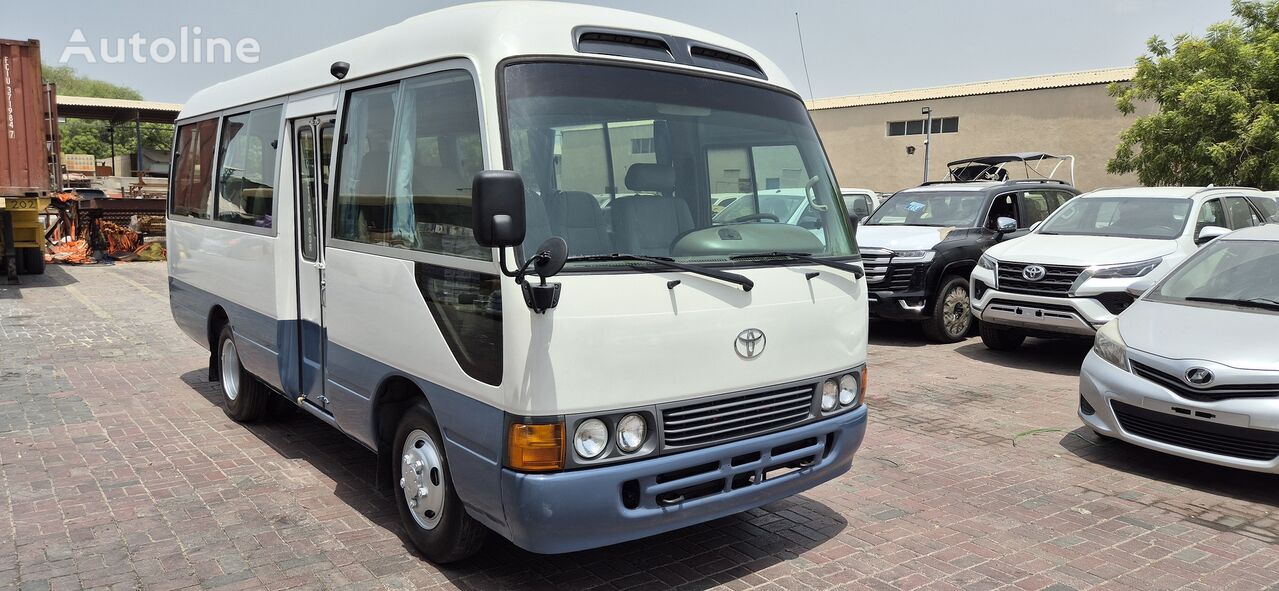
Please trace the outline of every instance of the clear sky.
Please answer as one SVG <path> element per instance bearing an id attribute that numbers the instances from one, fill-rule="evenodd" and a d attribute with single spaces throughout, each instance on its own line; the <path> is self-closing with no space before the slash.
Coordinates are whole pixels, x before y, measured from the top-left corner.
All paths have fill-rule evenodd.
<path id="1" fill-rule="evenodd" d="M 802 93 L 808 95 L 793 13 L 800 13 L 813 93 L 818 98 L 1032 75 L 1131 65 L 1151 35 L 1201 34 L 1209 24 L 1230 18 L 1228 0 L 590 0 L 586 3 L 623 8 L 679 20 L 727 35 L 763 51 L 783 68 Z M 45 62 L 57 63 L 67 47 L 91 47 L 99 63 L 88 64 L 80 53 L 67 61 L 82 74 L 138 89 L 149 100 L 182 102 L 202 87 L 398 22 L 409 16 L 461 2 L 443 0 L 61 0 L 3 0 L 0 38 L 40 39 Z M 199 27 L 201 38 L 224 37 L 233 44 L 246 37 L 257 43 L 257 63 L 206 64 L 154 63 L 104 63 L 98 40 L 108 39 L 110 50 L 136 33 L 147 39 L 165 37 L 180 42 L 183 27 Z M 70 43 L 77 28 L 88 43 Z"/>

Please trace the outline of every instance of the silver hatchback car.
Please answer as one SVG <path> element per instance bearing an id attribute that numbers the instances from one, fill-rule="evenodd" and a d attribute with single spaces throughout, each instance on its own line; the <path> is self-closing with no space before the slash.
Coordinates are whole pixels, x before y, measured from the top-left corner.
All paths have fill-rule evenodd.
<path id="1" fill-rule="evenodd" d="M 1081 370 L 1079 418 L 1096 433 L 1166 453 L 1217 464 L 1265 472 L 1279 472 L 1279 225 L 1272 224 L 1241 230 L 1217 239 L 1181 264 L 1155 286 L 1136 284 L 1131 289 L 1145 294 L 1117 318 L 1101 328 Z"/>

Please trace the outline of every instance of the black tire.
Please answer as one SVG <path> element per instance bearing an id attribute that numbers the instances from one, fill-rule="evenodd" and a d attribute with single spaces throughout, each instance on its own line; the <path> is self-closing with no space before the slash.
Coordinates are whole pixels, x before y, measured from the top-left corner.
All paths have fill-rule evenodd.
<path id="1" fill-rule="evenodd" d="M 272 393 L 241 365 L 234 342 L 232 327 L 228 324 L 221 329 L 216 356 L 220 368 L 218 373 L 223 402 L 223 409 L 227 416 L 238 422 L 255 422 L 264 418 Z"/>
<path id="2" fill-rule="evenodd" d="M 930 316 L 922 325 L 925 335 L 931 340 L 941 343 L 954 343 L 965 339 L 972 326 L 973 320 L 970 304 L 968 279 L 957 276 L 950 276 L 943 281 L 932 307 Z"/>
<path id="3" fill-rule="evenodd" d="M 1021 330 L 992 324 L 983 321 L 980 325 L 980 336 L 986 347 L 993 350 L 1004 351 L 1014 350 L 1021 347 L 1027 335 Z"/>
<path id="4" fill-rule="evenodd" d="M 456 493 L 439 429 L 431 411 L 423 403 L 411 407 L 403 414 L 391 445 L 394 453 L 392 457 L 394 496 L 403 527 L 412 543 L 430 562 L 442 564 L 463 560 L 481 550 L 489 531 L 467 513 Z M 423 462 L 417 470 L 406 479 L 405 472 L 415 462 Z M 424 488 L 430 491 L 419 497 L 413 493 Z M 409 449 L 410 439 L 419 444 Z M 414 514 L 418 510 L 424 511 L 420 518 Z M 409 506 L 411 496 L 416 508 Z"/>
<path id="5" fill-rule="evenodd" d="M 44 254 L 40 248 L 22 248 L 18 250 L 19 261 L 24 268 L 19 272 L 32 275 L 42 275 L 45 270 L 45 265 Z"/>

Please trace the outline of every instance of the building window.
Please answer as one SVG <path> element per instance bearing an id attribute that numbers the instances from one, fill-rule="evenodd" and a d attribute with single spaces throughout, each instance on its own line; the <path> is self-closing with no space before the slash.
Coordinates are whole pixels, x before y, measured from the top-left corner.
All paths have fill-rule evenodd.
<path id="1" fill-rule="evenodd" d="M 925 119 L 887 122 L 887 136 L 923 135 L 926 123 Z M 942 118 L 933 118 L 931 124 L 931 130 L 933 134 L 946 133 L 957 133 L 959 129 L 959 117 L 944 117 Z"/>
<path id="2" fill-rule="evenodd" d="M 631 138 L 631 154 L 649 154 L 654 153 L 654 145 L 652 136 L 647 138 Z"/>

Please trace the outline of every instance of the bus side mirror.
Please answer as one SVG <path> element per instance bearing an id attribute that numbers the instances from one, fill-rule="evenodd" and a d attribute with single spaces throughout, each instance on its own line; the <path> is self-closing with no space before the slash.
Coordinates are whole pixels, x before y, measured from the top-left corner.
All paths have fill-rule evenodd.
<path id="1" fill-rule="evenodd" d="M 475 240 L 480 246 L 502 248 L 517 246 L 524 241 L 526 229 L 524 185 L 520 173 L 504 170 L 489 170 L 476 173 L 472 185 L 472 222 Z"/>

